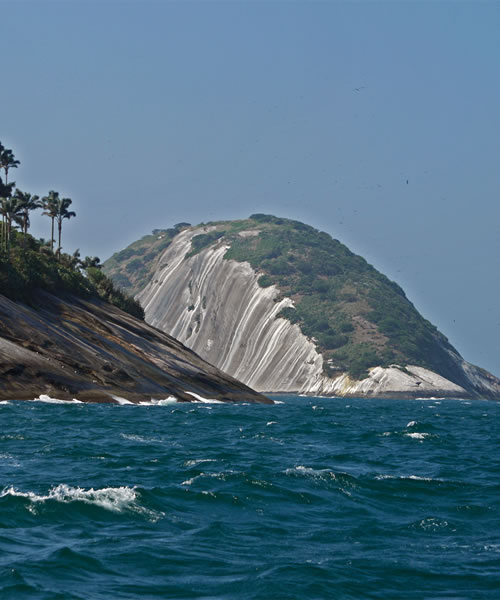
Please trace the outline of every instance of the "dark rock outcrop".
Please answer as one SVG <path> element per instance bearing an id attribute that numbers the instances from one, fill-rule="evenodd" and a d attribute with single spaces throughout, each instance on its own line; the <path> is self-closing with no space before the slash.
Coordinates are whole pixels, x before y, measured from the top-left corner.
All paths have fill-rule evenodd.
<path id="1" fill-rule="evenodd" d="M 15 399 L 33 399 L 43 394 L 60 399 L 100 402 L 140 402 L 173 398 L 180 401 L 211 400 L 229 402 L 257 402 L 268 403 L 272 401 L 202 360 L 199 356 L 168 335 L 116 308 L 98 300 L 90 301 L 70 297 L 63 299 L 41 292 L 39 298 L 40 308 L 35 309 L 12 301 L 0 295 L 0 400 Z"/>

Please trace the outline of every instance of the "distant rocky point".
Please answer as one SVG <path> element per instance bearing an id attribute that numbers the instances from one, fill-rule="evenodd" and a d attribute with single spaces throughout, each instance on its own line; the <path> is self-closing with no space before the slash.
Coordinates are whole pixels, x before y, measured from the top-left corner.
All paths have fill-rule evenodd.
<path id="1" fill-rule="evenodd" d="M 465 361 L 438 329 L 421 316 L 399 286 L 329 235 L 297 221 L 257 213 L 246 220 L 213 222 L 196 226 L 181 223 L 171 229 L 157 230 L 110 257 L 103 269 L 122 289 L 135 296 L 144 309 L 146 322 L 163 330 L 191 348 L 208 362 L 260 392 L 355 397 L 435 397 L 500 398 L 500 380 L 484 370 Z"/>

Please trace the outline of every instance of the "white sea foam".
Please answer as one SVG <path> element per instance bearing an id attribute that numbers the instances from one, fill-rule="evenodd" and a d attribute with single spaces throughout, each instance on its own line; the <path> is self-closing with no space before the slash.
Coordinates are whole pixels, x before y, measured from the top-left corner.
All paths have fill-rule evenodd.
<path id="1" fill-rule="evenodd" d="M 413 421 L 408 422 L 406 426 L 406 428 L 412 427 L 416 425 L 417 425 L 417 421 L 411 420 Z"/>
<path id="2" fill-rule="evenodd" d="M 274 400 L 273 399 L 273 403 L 276 405 L 285 404 L 285 402 L 284 401 Z"/>
<path id="3" fill-rule="evenodd" d="M 178 399 L 172 396 L 163 399 L 157 399 L 151 398 L 151 400 L 149 401 L 138 402 L 137 406 L 167 406 L 173 404 L 178 403 Z"/>
<path id="4" fill-rule="evenodd" d="M 405 433 L 404 435 L 413 439 L 417 439 L 422 440 L 429 436 L 431 434 L 427 433 L 414 432 L 412 433 Z"/>
<path id="5" fill-rule="evenodd" d="M 144 443 L 153 443 L 160 442 L 163 440 L 156 438 L 150 438 L 135 434 L 131 434 L 121 433 L 120 436 L 125 439 L 132 441 L 134 441 Z"/>
<path id="6" fill-rule="evenodd" d="M 293 468 L 289 468 L 285 470 L 285 475 L 297 475 L 306 476 L 314 478 L 320 478 L 322 479 L 326 477 L 333 479 L 337 478 L 336 477 L 335 473 L 328 469 L 315 469 L 301 465 L 299 465 Z"/>
<path id="7" fill-rule="evenodd" d="M 112 398 L 120 405 L 130 405 L 135 404 L 130 401 L 122 397 L 117 396 L 113 395 Z"/>
<path id="8" fill-rule="evenodd" d="M 65 504 L 79 502 L 96 506 L 112 512 L 121 513 L 128 511 L 142 515 L 152 522 L 156 522 L 164 516 L 163 512 L 146 509 L 138 504 L 140 495 L 136 488 L 126 486 L 101 488 L 101 489 L 73 487 L 66 484 L 60 484 L 49 489 L 48 493 L 44 495 L 29 491 L 23 493 L 12 486 L 4 488 L 0 494 L 0 498 L 8 496 L 19 497 L 29 500 L 31 504 L 27 509 L 31 512 L 36 513 L 36 506 L 51 500 Z"/>
<path id="9" fill-rule="evenodd" d="M 226 470 L 228 471 L 212 472 L 201 472 L 197 475 L 182 482 L 181 485 L 189 485 L 193 484 L 196 480 L 204 478 L 211 478 L 220 480 L 225 481 L 226 477 L 239 472 L 232 470 Z"/>
<path id="10" fill-rule="evenodd" d="M 204 398 L 196 393 L 187 391 L 186 393 L 192 396 L 196 399 L 196 401 L 200 403 L 219 404 L 224 404 L 224 402 L 216 399 L 210 399 Z"/>
<path id="11" fill-rule="evenodd" d="M 169 396 L 169 397 L 162 399 L 151 399 L 150 405 L 157 406 L 165 406 L 173 404 L 178 403 L 178 399 L 173 396 Z"/>
<path id="12" fill-rule="evenodd" d="M 275 421 L 270 421 L 266 423 L 266 426 L 268 426 L 278 423 Z"/>
<path id="13" fill-rule="evenodd" d="M 375 476 L 375 480 L 383 480 L 388 479 L 392 480 L 395 479 L 404 480 L 411 479 L 409 480 L 426 481 L 443 481 L 439 479 L 435 479 L 428 477 L 423 477 L 415 475 L 408 475 L 399 476 L 387 474 L 380 474 Z"/>
<path id="14" fill-rule="evenodd" d="M 0 454 L 0 463 L 2 463 L 12 467 L 20 467 L 21 463 L 13 456 L 9 454 Z"/>
<path id="15" fill-rule="evenodd" d="M 11 487 L 6 488 L 0 493 L 0 497 L 10 496 L 14 496 L 26 498 L 35 503 L 41 503 L 51 500 L 57 501 L 63 503 L 70 503 L 75 501 L 79 501 L 89 504 L 93 504 L 114 512 L 120 512 L 127 508 L 130 508 L 137 498 L 138 494 L 134 488 L 126 487 L 111 487 L 94 490 L 93 488 L 86 490 L 79 487 L 72 487 L 65 484 L 59 484 L 58 486 L 52 487 L 46 495 L 40 495 L 33 492 L 23 492 Z"/>
<path id="16" fill-rule="evenodd" d="M 37 402 L 41 402 L 55 404 L 81 404 L 82 402 L 76 399 L 68 400 L 64 400 L 53 398 L 47 395 L 43 394 L 42 394 L 37 398 L 35 398 L 30 401 Z"/>
<path id="17" fill-rule="evenodd" d="M 203 458 L 201 459 L 197 459 L 187 460 L 184 464 L 184 466 L 190 467 L 192 466 L 196 466 L 203 463 L 212 462 L 217 462 L 217 459 L 207 458 Z"/>

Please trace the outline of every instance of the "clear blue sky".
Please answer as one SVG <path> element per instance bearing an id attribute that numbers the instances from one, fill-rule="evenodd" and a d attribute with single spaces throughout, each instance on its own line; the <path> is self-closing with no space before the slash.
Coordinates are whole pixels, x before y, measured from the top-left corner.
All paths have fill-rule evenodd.
<path id="1" fill-rule="evenodd" d="M 0 139 L 23 163 L 11 174 L 21 189 L 44 196 L 50 188 L 72 198 L 78 217 L 67 223 L 63 238 L 64 249 L 105 258 L 151 230 L 178 223 L 237 218 L 259 211 L 299 219 L 333 235 L 401 285 L 420 311 L 447 335 L 465 358 L 500 375 L 500 287 L 498 261 L 500 254 L 500 2 L 336 2 L 90 1 L 0 1 L 2 67 L 0 71 Z M 49 237 L 49 219 L 34 217 L 33 233 Z"/>

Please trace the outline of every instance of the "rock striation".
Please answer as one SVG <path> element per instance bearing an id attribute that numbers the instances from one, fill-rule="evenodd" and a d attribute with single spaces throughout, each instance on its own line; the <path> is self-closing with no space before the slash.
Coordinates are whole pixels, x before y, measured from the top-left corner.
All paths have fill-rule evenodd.
<path id="1" fill-rule="evenodd" d="M 338 354 L 325 352 L 314 336 L 306 335 L 300 325 L 283 316 L 287 309 L 293 311 L 299 298 L 303 298 L 308 292 L 293 296 L 285 288 L 261 283 L 266 270 L 256 268 L 247 261 L 228 258 L 232 246 L 242 240 L 257 239 L 263 231 L 255 223 L 249 222 L 246 227 L 238 226 L 232 235 L 215 235 L 221 228 L 217 225 L 186 228 L 175 234 L 167 247 L 157 254 L 149 265 L 149 280 L 135 296 L 144 309 L 147 322 L 168 333 L 193 350 L 210 363 L 253 388 L 263 393 L 361 397 L 475 397 L 500 398 L 500 381 L 489 373 L 466 362 L 441 334 L 435 333 L 429 323 L 433 355 L 437 356 L 435 369 L 405 360 L 401 352 L 396 352 L 394 363 L 371 364 L 363 377 L 355 377 L 345 368 L 335 365 Z M 358 339 L 358 348 L 364 348 L 366 338 L 386 351 L 388 337 L 373 323 L 368 321 L 370 313 L 366 308 L 362 314 L 353 314 L 353 307 L 367 302 L 344 302 L 352 317 L 352 348 Z M 193 243 L 200 239 L 213 241 L 200 248 Z"/>
<path id="2" fill-rule="evenodd" d="M 40 308 L 35 309 L 12 301 L 0 295 L 0 400 L 15 399 L 32 399 L 44 395 L 63 400 L 124 403 L 128 402 L 137 403 L 174 399 L 181 401 L 268 402 L 272 402 L 206 362 L 175 339 L 113 306 L 98 300 L 82 300 L 75 297 L 59 298 L 40 291 Z"/>

